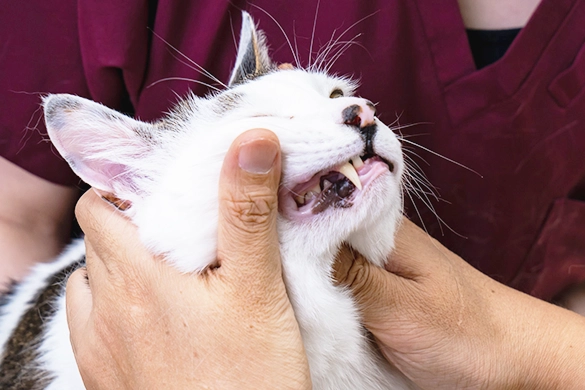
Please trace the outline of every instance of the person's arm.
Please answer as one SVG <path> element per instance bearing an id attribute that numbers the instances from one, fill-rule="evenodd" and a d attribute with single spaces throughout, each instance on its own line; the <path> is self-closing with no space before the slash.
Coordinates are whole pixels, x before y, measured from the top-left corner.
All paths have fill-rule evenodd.
<path id="1" fill-rule="evenodd" d="M 362 257 L 345 248 L 338 257 L 335 276 L 339 283 L 349 287 L 354 295 L 362 312 L 365 325 L 375 337 L 385 357 L 424 389 L 492 389 L 496 390 L 517 389 L 582 389 L 585 382 L 585 318 L 502 285 L 479 272 L 410 222 L 405 219 L 397 235 L 396 248 L 390 257 L 386 270 L 371 265 Z"/>
<path id="2" fill-rule="evenodd" d="M 0 293 L 7 288 L 11 281 L 17 281 L 23 278 L 36 263 L 54 259 L 70 239 L 74 208 L 79 192 L 78 188 L 58 185 L 36 176 L 17 166 L 4 158 L 0 157 L 0 253 Z"/>
<path id="3" fill-rule="evenodd" d="M 276 229 L 277 195 L 280 173 L 280 154 L 276 137 L 265 129 L 244 133 L 236 140 L 225 159 L 220 185 L 220 212 L 217 265 L 201 274 L 181 274 L 161 258 L 150 255 L 138 239 L 136 228 L 119 212 L 91 190 L 81 198 L 76 210 L 80 224 L 86 234 L 87 272 L 78 269 L 69 279 L 66 298 L 71 340 L 78 366 L 87 389 L 310 389 L 311 385 L 308 365 L 298 326 L 283 283 Z"/>

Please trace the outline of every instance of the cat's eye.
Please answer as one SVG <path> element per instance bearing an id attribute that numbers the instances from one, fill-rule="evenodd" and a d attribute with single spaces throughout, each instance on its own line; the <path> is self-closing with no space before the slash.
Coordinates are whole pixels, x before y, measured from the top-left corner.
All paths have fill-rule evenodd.
<path id="1" fill-rule="evenodd" d="M 336 89 L 332 91 L 330 95 L 330 98 L 333 99 L 341 97 L 345 96 L 344 95 L 343 91 L 339 89 Z"/>

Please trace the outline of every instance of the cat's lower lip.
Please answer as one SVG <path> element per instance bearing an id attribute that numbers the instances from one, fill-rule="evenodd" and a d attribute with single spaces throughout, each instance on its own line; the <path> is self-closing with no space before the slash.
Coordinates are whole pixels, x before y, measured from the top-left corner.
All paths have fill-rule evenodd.
<path id="1" fill-rule="evenodd" d="M 336 168 L 322 171 L 312 177 L 309 181 L 297 185 L 291 190 L 281 195 L 281 207 L 287 216 L 294 217 L 307 218 L 319 214 L 332 207 L 339 208 L 347 208 L 352 207 L 357 197 L 361 195 L 373 181 L 383 174 L 391 171 L 390 165 L 378 156 L 373 156 L 366 159 L 356 170 L 357 178 L 350 180 Z M 362 188 L 358 189 L 354 183 L 356 179 Z"/>

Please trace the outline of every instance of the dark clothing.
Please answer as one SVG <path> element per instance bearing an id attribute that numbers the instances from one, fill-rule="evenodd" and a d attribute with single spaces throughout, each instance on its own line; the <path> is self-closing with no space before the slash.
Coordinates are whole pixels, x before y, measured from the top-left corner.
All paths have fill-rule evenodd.
<path id="1" fill-rule="evenodd" d="M 493 63 L 500 59 L 505 53 L 521 30 L 519 27 L 514 29 L 496 30 L 486 30 L 466 29 L 470 47 L 476 68 L 480 69 Z"/>
<path id="2" fill-rule="evenodd" d="M 234 36 L 240 29 L 240 9 L 248 9 L 267 36 L 276 62 L 293 62 L 291 50 L 278 26 L 261 8 L 274 17 L 282 26 L 305 66 L 311 41 L 314 52 L 347 29 L 340 41 L 344 42 L 357 36 L 358 45 L 350 45 L 331 70 L 362 79 L 359 94 L 375 102 L 382 121 L 416 126 L 399 129 L 408 139 L 475 170 L 479 175 L 416 147 L 408 155 L 419 164 L 443 200 L 432 203 L 435 211 L 445 224 L 440 223 L 428 206 L 419 201 L 407 205 L 407 213 L 452 250 L 491 277 L 547 300 L 573 283 L 585 280 L 585 33 L 585 0 L 543 0 L 527 25 L 519 33 L 502 59 L 477 71 L 456 0 L 435 1 L 423 0 L 321 1 L 314 36 L 311 40 L 316 2 L 257 0 L 258 9 L 241 0 L 223 1 L 158 0 L 31 1 L 0 3 L 0 108 L 0 155 L 34 173 L 57 183 L 73 185 L 76 180 L 46 142 L 38 108 L 39 92 L 67 92 L 85 96 L 149 121 L 158 117 L 191 88 L 198 94 L 206 93 L 205 86 L 173 78 L 189 78 L 215 84 L 192 67 L 191 59 L 225 82 L 235 58 Z M 344 46 L 336 44 L 330 57 Z"/>

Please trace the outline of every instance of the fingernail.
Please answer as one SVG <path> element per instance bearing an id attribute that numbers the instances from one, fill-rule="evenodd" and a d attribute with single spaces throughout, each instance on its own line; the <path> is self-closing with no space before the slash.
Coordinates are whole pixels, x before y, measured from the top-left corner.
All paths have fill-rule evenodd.
<path id="1" fill-rule="evenodd" d="M 273 167 L 278 150 L 278 145 L 271 140 L 263 139 L 257 139 L 240 144 L 238 159 L 240 168 L 248 172 L 258 174 L 267 174 Z"/>
<path id="2" fill-rule="evenodd" d="M 105 192 L 104 192 L 93 187 L 92 186 L 92 190 L 96 193 L 104 200 L 118 209 L 122 211 L 124 211 L 128 209 L 131 205 L 130 201 L 120 199 L 109 193 Z"/>

